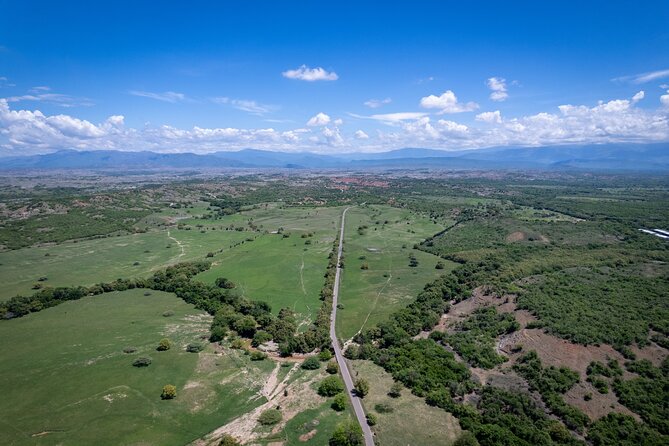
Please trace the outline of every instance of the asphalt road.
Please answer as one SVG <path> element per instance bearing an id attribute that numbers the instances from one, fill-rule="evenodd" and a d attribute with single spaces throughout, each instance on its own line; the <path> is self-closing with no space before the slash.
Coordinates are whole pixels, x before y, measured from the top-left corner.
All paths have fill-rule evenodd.
<path id="1" fill-rule="evenodd" d="M 339 267 L 343 250 L 343 244 L 346 212 L 350 208 L 346 208 L 343 212 L 341 222 L 341 226 L 338 250 L 337 265 L 335 280 L 333 290 L 333 305 L 331 317 L 330 331 L 330 335 L 337 363 L 339 364 L 344 383 L 350 398 L 356 417 L 363 431 L 365 446 L 374 446 L 373 434 L 367 422 L 360 398 L 354 394 L 354 383 L 339 344 L 335 330 L 339 288 L 341 267 Z"/>

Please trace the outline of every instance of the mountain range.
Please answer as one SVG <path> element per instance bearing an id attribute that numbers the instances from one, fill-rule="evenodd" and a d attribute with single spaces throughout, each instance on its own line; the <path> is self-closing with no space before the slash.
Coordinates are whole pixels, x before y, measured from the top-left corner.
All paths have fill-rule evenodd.
<path id="1" fill-rule="evenodd" d="M 325 155 L 305 152 L 279 152 L 250 149 L 235 151 L 223 151 L 206 154 L 182 153 L 159 153 L 147 151 L 130 152 L 110 150 L 91 150 L 87 151 L 65 150 L 39 155 L 0 157 L 0 170 L 53 169 L 149 169 L 206 168 L 210 169 L 227 168 L 335 169 L 422 168 L 455 169 L 512 169 L 647 171 L 669 171 L 669 143 L 652 144 L 623 144 L 528 147 L 498 147 L 485 149 L 448 151 L 422 148 L 408 148 L 378 153 L 354 153 Z"/>

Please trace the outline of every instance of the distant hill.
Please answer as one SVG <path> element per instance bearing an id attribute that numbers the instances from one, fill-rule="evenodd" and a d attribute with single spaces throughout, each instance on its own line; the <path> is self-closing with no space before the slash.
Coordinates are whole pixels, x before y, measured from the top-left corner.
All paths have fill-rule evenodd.
<path id="1" fill-rule="evenodd" d="M 64 150 L 42 155 L 0 157 L 0 170 L 51 169 L 129 169 L 220 168 L 355 169 L 376 168 L 432 168 L 455 169 L 512 169 L 669 171 L 669 143 L 650 144 L 577 145 L 540 147 L 499 147 L 475 150 L 448 151 L 422 148 L 407 148 L 379 153 L 354 153 L 335 155 L 326 155 L 304 152 L 298 153 L 278 152 L 250 149 L 231 152 L 224 151 L 207 154 L 179 153 L 131 152 L 103 150 L 95 151 Z"/>

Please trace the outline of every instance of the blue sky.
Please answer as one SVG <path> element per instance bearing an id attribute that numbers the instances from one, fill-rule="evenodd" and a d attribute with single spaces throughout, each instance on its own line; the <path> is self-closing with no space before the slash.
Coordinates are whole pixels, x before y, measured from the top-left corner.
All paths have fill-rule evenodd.
<path id="1" fill-rule="evenodd" d="M 117 2 L 96 7 L 90 2 L 0 1 L 0 126 L 0 154 L 40 153 L 66 148 L 209 152 L 247 148 L 324 152 L 376 151 L 407 147 L 450 149 L 582 143 L 669 141 L 669 3 L 665 1 L 459 2 L 236 2 Z"/>

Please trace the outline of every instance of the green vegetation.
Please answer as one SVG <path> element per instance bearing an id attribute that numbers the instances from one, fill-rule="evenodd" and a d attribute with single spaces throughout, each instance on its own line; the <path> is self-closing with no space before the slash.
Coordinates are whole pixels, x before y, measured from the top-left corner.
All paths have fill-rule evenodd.
<path id="1" fill-rule="evenodd" d="M 355 446 L 363 444 L 363 436 L 362 429 L 356 420 L 350 418 L 338 424 L 332 436 L 329 441 L 329 446 Z"/>
<path id="2" fill-rule="evenodd" d="M 172 399 L 176 398 L 177 395 L 176 386 L 169 384 L 163 386 L 162 392 L 161 394 L 161 398 L 165 400 L 168 399 Z"/>
<path id="3" fill-rule="evenodd" d="M 274 425 L 280 422 L 283 417 L 281 411 L 274 409 L 269 409 L 262 412 L 259 417 L 258 422 L 262 425 L 267 426 Z"/>
<path id="4" fill-rule="evenodd" d="M 331 397 L 336 395 L 344 391 L 344 385 L 341 379 L 337 376 L 328 376 L 322 380 L 318 387 L 318 394 L 325 397 Z"/>

